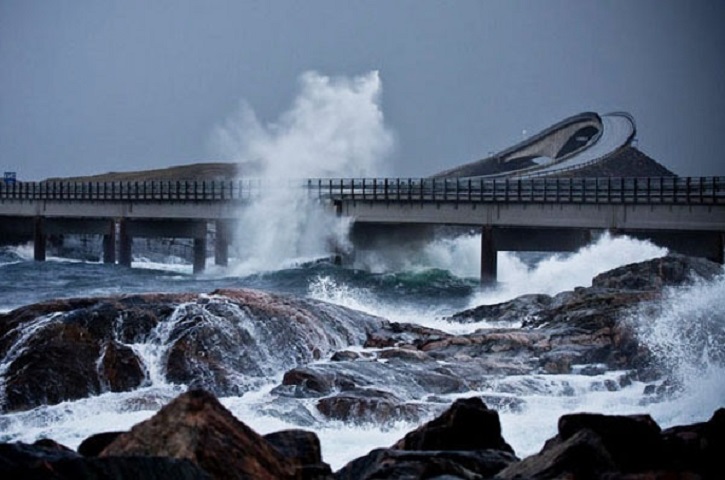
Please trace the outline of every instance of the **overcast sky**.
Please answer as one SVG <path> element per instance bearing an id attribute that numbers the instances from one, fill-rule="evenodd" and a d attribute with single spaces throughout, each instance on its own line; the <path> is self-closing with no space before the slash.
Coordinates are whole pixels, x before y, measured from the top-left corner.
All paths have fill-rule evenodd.
<path id="1" fill-rule="evenodd" d="M 314 71 L 318 76 L 362 78 L 377 70 L 383 94 L 375 98 L 395 147 L 384 150 L 387 174 L 421 176 L 483 157 L 570 115 L 585 111 L 629 111 L 637 120 L 639 148 L 680 175 L 725 175 L 725 1 L 618 0 L 476 1 L 206 1 L 0 0 L 0 170 L 17 170 L 19 178 L 28 179 L 163 167 L 197 162 L 229 160 L 214 143 L 214 132 L 246 104 L 261 125 L 275 125 L 300 97 L 305 72 Z"/>

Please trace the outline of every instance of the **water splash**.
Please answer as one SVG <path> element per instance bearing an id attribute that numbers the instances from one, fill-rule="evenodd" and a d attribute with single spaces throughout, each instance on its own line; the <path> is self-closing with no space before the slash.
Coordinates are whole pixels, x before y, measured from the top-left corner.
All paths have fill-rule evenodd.
<path id="1" fill-rule="evenodd" d="M 393 135 L 385 125 L 379 103 L 382 89 L 379 73 L 374 71 L 357 77 L 328 77 L 315 72 L 306 72 L 299 78 L 300 90 L 290 109 L 273 122 L 262 124 L 249 105 L 243 103 L 238 114 L 216 129 L 214 136 L 219 150 L 227 157 L 248 165 L 254 165 L 259 175 L 267 180 L 258 198 L 241 210 L 235 242 L 242 262 L 233 268 L 234 273 L 241 274 L 275 270 L 299 258 L 317 258 L 330 254 L 331 244 L 337 248 L 345 248 L 349 225 L 324 208 L 302 188 L 295 188 L 291 179 L 344 176 L 348 177 L 378 175 L 384 172 L 385 160 L 393 149 Z"/>
<path id="2" fill-rule="evenodd" d="M 706 420 L 715 409 L 725 406 L 725 275 L 721 275 L 709 283 L 698 279 L 692 286 L 668 288 L 659 303 L 643 307 L 634 314 L 632 320 L 636 323 L 640 340 L 648 347 L 669 377 L 669 381 L 674 387 L 666 409 L 653 405 L 657 412 L 667 423 L 684 423 Z"/>

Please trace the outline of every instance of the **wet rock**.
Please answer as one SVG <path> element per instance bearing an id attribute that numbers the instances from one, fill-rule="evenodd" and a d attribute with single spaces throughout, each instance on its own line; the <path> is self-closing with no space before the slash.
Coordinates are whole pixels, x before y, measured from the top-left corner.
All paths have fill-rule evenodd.
<path id="1" fill-rule="evenodd" d="M 120 435 L 100 453 L 101 458 L 122 456 L 165 457 L 190 460 L 217 479 L 253 478 L 258 479 L 275 479 L 294 478 L 294 466 L 267 441 L 233 416 L 230 412 L 223 407 L 213 395 L 197 389 L 179 396 L 150 419 L 134 426 L 131 431 Z"/>
<path id="2" fill-rule="evenodd" d="M 265 439 L 287 459 L 293 464 L 296 472 L 296 478 L 299 480 L 320 480 L 332 478 L 332 472 L 329 465 L 322 460 L 321 448 L 319 439 L 315 433 L 302 430 L 284 430 L 286 431 L 275 432 L 264 436 Z"/>
<path id="3" fill-rule="evenodd" d="M 206 472 L 190 461 L 165 458 L 140 458 L 136 457 L 98 458 L 85 458 L 67 449 L 37 442 L 32 445 L 20 443 L 0 444 L 0 477 L 9 479 L 40 480 L 65 480 L 102 479 L 119 480 L 133 478 L 141 480 L 148 479 L 212 480 Z"/>
<path id="4" fill-rule="evenodd" d="M 503 451 L 513 454 L 513 450 L 501 435 L 501 427 L 497 411 L 488 408 L 479 397 L 456 400 L 451 407 L 438 417 L 415 430 L 409 433 L 395 444 L 392 448 L 404 450 L 483 450 L 490 449 Z"/>
<path id="5" fill-rule="evenodd" d="M 101 392 L 101 383 L 96 366 L 101 350 L 97 340 L 93 338 L 84 326 L 74 322 L 65 323 L 54 322 L 37 331 L 33 337 L 24 342 L 24 350 L 20 351 L 13 359 L 5 375 L 5 395 L 3 409 L 7 411 L 27 409 L 44 404 L 52 404 L 71 399 L 76 399 Z"/>
<path id="6" fill-rule="evenodd" d="M 725 451 L 725 408 L 720 408 L 713 415 L 709 421 L 690 425 L 672 427 L 661 432 L 664 445 L 664 458 L 667 458 L 672 469 L 678 471 L 690 471 L 700 473 L 708 478 L 725 478 L 725 463 L 721 454 Z"/>
<path id="7" fill-rule="evenodd" d="M 116 432 L 104 432 L 97 434 L 91 436 L 82 441 L 77 450 L 79 454 L 85 457 L 96 457 L 111 443 L 120 435 L 125 432 L 118 431 Z"/>
<path id="8" fill-rule="evenodd" d="M 549 445 L 538 454 L 526 458 L 519 462 L 510 464 L 496 475 L 495 479 L 506 480 L 523 479 L 537 480 L 567 478 L 578 479 L 597 479 L 607 472 L 611 472 L 616 470 L 615 464 L 599 437 L 588 429 L 576 433 L 564 441 Z"/>
<path id="9" fill-rule="evenodd" d="M 664 431 L 647 415 L 625 416 L 613 416 L 594 414 L 575 414 L 562 416 L 559 421 L 559 434 L 547 442 L 541 452 L 505 468 L 495 477 L 502 480 L 515 479 L 584 478 L 591 479 L 722 478 L 725 472 L 721 453 L 725 447 L 725 409 L 719 409 L 708 422 L 671 428 Z"/>
<path id="10" fill-rule="evenodd" d="M 240 394 L 268 382 L 269 378 L 291 367 L 308 363 L 351 345 L 361 345 L 373 331 L 383 331 L 387 322 L 376 317 L 322 302 L 246 290 L 219 290 L 210 296 L 189 294 L 151 294 L 45 302 L 0 315 L 0 358 L 8 366 L 0 395 L 2 411 L 13 411 L 82 398 L 108 391 L 125 391 L 137 388 L 149 380 L 146 366 L 129 345 L 137 343 L 158 343 L 164 350 L 160 357 L 166 363 L 160 366 L 169 382 L 207 389 L 219 395 Z"/>
<path id="11" fill-rule="evenodd" d="M 101 382 L 108 386 L 109 390 L 115 392 L 127 391 L 132 390 L 140 386 L 145 381 L 147 376 L 146 371 L 142 362 L 131 348 L 116 341 L 110 341 L 102 348 L 100 365 L 101 369 L 99 373 Z"/>
<path id="12" fill-rule="evenodd" d="M 454 478 L 475 479 L 490 477 L 517 460 L 511 448 L 501 436 L 501 429 L 497 413 L 487 408 L 480 398 L 456 400 L 451 407 L 438 417 L 408 434 L 388 449 L 379 449 L 349 463 L 335 474 L 337 479 L 407 479 L 430 478 L 447 475 Z"/>
<path id="13" fill-rule="evenodd" d="M 663 451 L 663 444 L 660 435 L 660 428 L 649 415 L 613 416 L 598 414 L 583 413 L 579 414 L 564 415 L 559 419 L 558 426 L 559 437 L 563 440 L 567 440 L 579 431 L 586 430 L 593 432 L 600 438 L 603 445 L 619 469 L 623 471 L 641 471 L 655 466 L 662 457 Z"/>
<path id="14" fill-rule="evenodd" d="M 552 297 L 542 294 L 532 294 L 520 296 L 511 301 L 490 305 L 483 305 L 470 309 L 458 312 L 447 318 L 450 322 L 465 323 L 473 323 L 482 321 L 514 323 L 518 323 L 526 321 L 536 317 L 538 313 L 550 306 L 552 302 Z"/>
<path id="15" fill-rule="evenodd" d="M 365 456 L 350 462 L 335 474 L 336 480 L 347 480 L 388 479 L 392 480 L 443 479 L 465 479 L 476 480 L 490 477 L 517 460 L 511 453 L 495 450 L 461 451 L 417 451 L 386 449 L 375 449 Z"/>
<path id="16" fill-rule="evenodd" d="M 365 423 L 390 424 L 399 421 L 416 421 L 427 412 L 424 406 L 416 404 L 409 404 L 392 393 L 376 389 L 364 388 L 355 388 L 319 400 L 316 405 L 318 410 L 327 418 L 360 424 Z"/>
<path id="17" fill-rule="evenodd" d="M 722 272 L 722 266 L 703 258 L 692 257 L 676 254 L 670 254 L 664 257 L 628 265 L 614 269 L 596 276 L 592 282 L 593 287 L 620 290 L 660 290 L 664 287 L 687 284 L 692 282 L 698 278 L 706 280 L 711 280 Z"/>

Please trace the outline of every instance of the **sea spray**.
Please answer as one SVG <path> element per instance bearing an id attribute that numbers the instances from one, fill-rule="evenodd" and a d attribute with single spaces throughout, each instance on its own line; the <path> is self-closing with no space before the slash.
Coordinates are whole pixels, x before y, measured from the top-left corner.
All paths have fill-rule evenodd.
<path id="1" fill-rule="evenodd" d="M 352 177 L 384 174 L 385 160 L 393 148 L 393 135 L 385 125 L 380 104 L 381 82 L 377 71 L 351 78 L 325 76 L 315 72 L 306 72 L 299 78 L 300 90 L 290 109 L 282 114 L 276 121 L 262 124 L 248 104 L 242 104 L 240 112 L 214 131 L 215 143 L 224 155 L 241 163 L 255 164 L 258 175 L 265 179 L 264 186 L 251 204 L 241 208 L 235 242 L 240 263 L 233 267 L 235 275 L 274 270 L 298 260 L 326 256 L 334 249 L 342 250 L 347 247 L 348 222 L 335 217 L 333 212 L 321 205 L 302 183 L 304 178 L 347 176 Z"/>
<path id="2" fill-rule="evenodd" d="M 327 276 L 318 277 L 310 283 L 309 294 L 315 298 L 339 304 L 397 321 L 412 322 L 458 334 L 493 325 L 481 322 L 464 325 L 446 322 L 444 317 L 467 308 L 507 301 L 522 295 L 542 293 L 552 295 L 579 287 L 590 286 L 592 278 L 598 274 L 617 267 L 666 255 L 667 250 L 648 242 L 624 236 L 603 235 L 594 242 L 572 253 L 547 255 L 530 265 L 515 253 L 503 252 L 499 253 L 499 283 L 493 287 L 464 290 L 465 303 L 459 303 L 451 284 L 464 276 L 470 283 L 477 282 L 480 259 L 480 235 L 468 234 L 449 238 L 436 239 L 424 246 L 421 251 L 409 252 L 405 258 L 396 260 L 393 265 L 400 267 L 402 263 L 413 278 L 424 276 L 428 272 L 437 270 L 454 273 L 438 289 L 445 292 L 440 301 L 433 304 L 428 303 L 422 313 L 419 301 L 410 302 L 411 286 L 404 283 L 398 290 L 394 286 L 369 283 L 367 287 L 354 286 Z M 364 265 L 378 271 L 392 271 L 393 264 L 386 263 L 386 256 L 382 253 L 368 259 L 375 258 L 375 262 Z M 389 273 L 393 277 L 405 282 L 405 274 Z M 386 291 L 400 291 L 400 296 L 386 296 Z"/>
<path id="3" fill-rule="evenodd" d="M 689 286 L 668 288 L 659 302 L 643 306 L 633 313 L 631 321 L 637 326 L 639 339 L 653 353 L 661 368 L 668 377 L 659 395 L 669 396 L 664 404 L 654 404 L 648 407 L 655 411 L 654 416 L 665 423 L 686 423 L 706 420 L 715 409 L 725 406 L 725 273 L 708 282 L 697 279 Z M 658 393 L 651 396 L 656 401 Z"/>

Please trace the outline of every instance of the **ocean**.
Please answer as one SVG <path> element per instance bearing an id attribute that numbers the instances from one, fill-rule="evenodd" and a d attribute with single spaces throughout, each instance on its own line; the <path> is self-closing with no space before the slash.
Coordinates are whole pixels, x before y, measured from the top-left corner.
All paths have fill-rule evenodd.
<path id="1" fill-rule="evenodd" d="M 450 323 L 445 317 L 469 307 L 501 302 L 529 293 L 553 294 L 591 284 L 593 276 L 618 266 L 662 256 L 667 251 L 644 241 L 606 235 L 575 253 L 526 255 L 499 253 L 499 284 L 483 289 L 477 282 L 480 240 L 474 233 L 451 238 L 432 241 L 419 251 L 389 259 L 374 253 L 357 256 L 354 263 L 342 266 L 305 256 L 283 258 L 266 268 L 254 268 L 232 257 L 229 267 L 211 267 L 202 275 L 192 275 L 192 265 L 179 257 L 152 258 L 135 257 L 132 268 L 50 256 L 46 262 L 32 261 L 32 246 L 0 247 L 0 311 L 9 311 L 18 307 L 55 298 L 117 295 L 141 292 L 186 292 L 209 293 L 219 288 L 248 288 L 326 301 L 399 322 L 409 322 L 454 333 L 465 333 L 490 326 L 485 321 L 471 324 Z M 714 280 L 666 290 L 657 314 L 633 311 L 632 321 L 641 323 L 641 338 L 682 380 L 683 388 L 672 396 L 654 399 L 644 394 L 644 384 L 636 381 L 618 390 L 603 388 L 607 380 L 618 378 L 623 372 L 606 372 L 593 375 L 578 374 L 502 376 L 495 379 L 490 390 L 443 395 L 445 402 L 468 396 L 493 394 L 523 401 L 510 409 L 505 401 L 499 409 L 504 436 L 520 458 L 537 452 L 556 431 L 557 420 L 562 414 L 583 411 L 616 414 L 649 413 L 662 427 L 707 420 L 717 408 L 725 406 L 725 345 L 707 340 L 725 332 L 725 275 Z M 124 430 L 153 415 L 162 406 L 188 387 L 167 382 L 158 364 L 158 348 L 138 346 L 152 376 L 151 384 L 130 392 L 108 392 L 88 398 L 0 415 L 0 441 L 32 441 L 47 437 L 73 448 L 91 434 L 107 431 Z M 326 420 L 319 415 L 302 423 L 298 417 L 272 413 L 273 388 L 281 382 L 283 367 L 277 373 L 244 395 L 221 398 L 222 403 L 243 421 L 262 434 L 289 428 L 303 428 L 315 431 L 321 439 L 323 459 L 335 469 L 374 448 L 389 446 L 420 423 L 403 420 L 382 426 Z M 7 357 L 0 360 L 0 383 L 10 361 Z"/>

